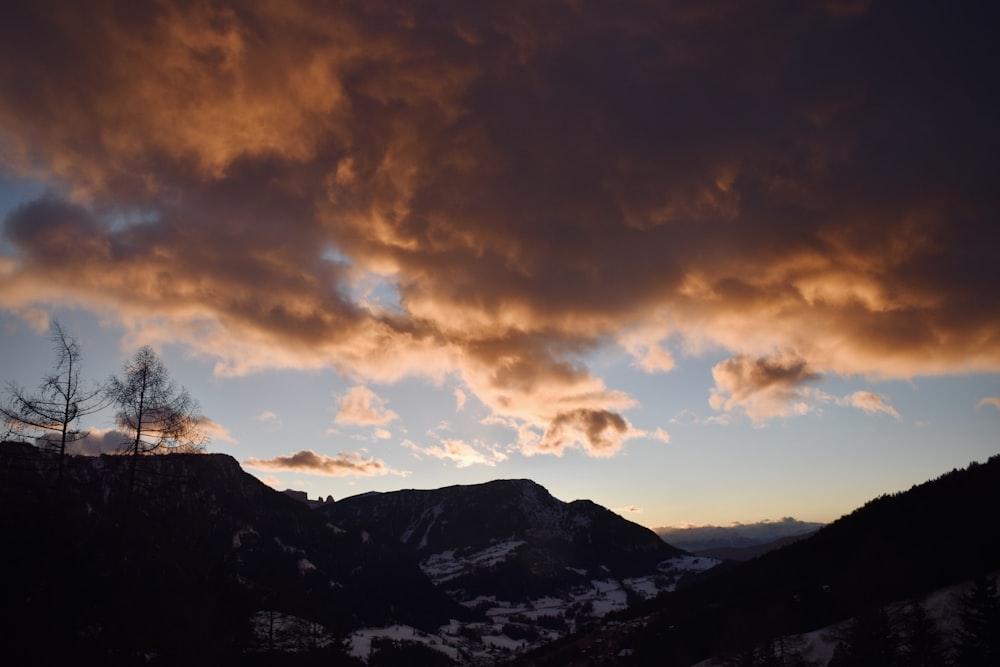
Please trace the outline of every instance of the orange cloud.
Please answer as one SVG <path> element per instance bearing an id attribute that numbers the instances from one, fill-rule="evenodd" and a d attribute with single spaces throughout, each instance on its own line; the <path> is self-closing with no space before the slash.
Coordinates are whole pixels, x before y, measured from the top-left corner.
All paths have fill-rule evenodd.
<path id="1" fill-rule="evenodd" d="M 202 416 L 196 420 L 196 426 L 209 440 L 226 442 L 232 444 L 238 444 L 237 440 L 229 431 L 226 427 L 206 417 Z"/>
<path id="2" fill-rule="evenodd" d="M 405 476 L 407 473 L 394 470 L 387 466 L 380 460 L 366 458 L 355 452 L 343 452 L 334 457 L 317 454 L 311 450 L 303 450 L 293 454 L 265 460 L 250 458 L 243 462 L 243 466 L 266 471 L 295 471 L 328 476 L 367 476 L 393 474 Z"/>
<path id="3" fill-rule="evenodd" d="M 869 414 L 881 412 L 894 417 L 897 421 L 901 419 L 899 413 L 890 405 L 886 401 L 886 397 L 882 395 L 867 391 L 857 391 L 843 398 L 843 402 L 847 405 L 858 408 Z"/>
<path id="4" fill-rule="evenodd" d="M 451 460 L 459 468 L 477 465 L 493 466 L 507 459 L 507 455 L 497 447 L 478 442 L 471 444 L 459 439 L 442 438 L 439 445 L 421 447 L 410 441 L 405 441 L 403 445 L 412 450 L 419 456 L 425 455 L 440 459 Z"/>
<path id="5" fill-rule="evenodd" d="M 775 417 L 806 413 L 811 409 L 805 399 L 808 393 L 805 384 L 819 379 L 820 375 L 812 370 L 804 359 L 785 356 L 769 358 L 755 358 L 741 355 L 716 364 L 712 372 L 716 385 L 711 394 L 709 403 L 715 410 L 731 411 L 739 407 L 754 421 L 759 422 Z"/>
<path id="6" fill-rule="evenodd" d="M 646 372 L 667 372 L 687 355 L 722 350 L 732 357 L 714 368 L 716 420 L 743 410 L 756 422 L 811 410 L 818 398 L 806 384 L 834 374 L 893 378 L 1000 370 L 1000 270 L 987 242 L 1000 203 L 990 177 L 994 155 L 968 133 L 993 121 L 993 89 L 980 71 L 995 42 L 974 10 L 912 15 L 936 40 L 915 39 L 858 0 L 782 4 L 736 3 L 707 7 L 654 3 L 458 3 L 440 11 L 363 4 L 160 2 L 122 13 L 58 0 L 48 3 L 6 3 L 0 13 L 0 163 L 6 171 L 45 181 L 51 193 L 10 213 L 2 225 L 8 254 L 0 258 L 0 307 L 39 322 L 53 305 L 86 308 L 126 327 L 130 340 L 179 342 L 229 376 L 273 368 L 332 369 L 360 383 L 454 376 L 528 452 L 557 454 L 573 446 L 599 457 L 615 453 L 631 435 L 624 414 L 636 401 L 603 381 L 582 361 L 599 346 L 617 344 Z M 391 411 L 362 401 L 355 423 L 384 424 Z M 904 78 L 864 65 L 888 58 L 914 69 Z M 393 298 L 379 302 L 364 291 L 373 284 L 386 286 Z"/>
<path id="7" fill-rule="evenodd" d="M 396 419 L 399 415 L 384 406 L 386 402 L 369 389 L 361 385 L 350 388 L 346 394 L 338 399 L 339 410 L 335 419 L 337 424 L 368 425 L 381 426 Z"/>

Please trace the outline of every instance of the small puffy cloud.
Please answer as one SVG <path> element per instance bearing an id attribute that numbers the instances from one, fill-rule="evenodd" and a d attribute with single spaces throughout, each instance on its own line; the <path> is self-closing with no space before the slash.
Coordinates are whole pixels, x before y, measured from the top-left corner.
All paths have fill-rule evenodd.
<path id="1" fill-rule="evenodd" d="M 650 328 L 651 329 L 634 331 L 621 336 L 619 341 L 622 346 L 634 359 L 634 366 L 648 373 L 667 372 L 674 368 L 675 364 L 673 356 L 662 347 L 659 330 Z"/>
<path id="2" fill-rule="evenodd" d="M 407 473 L 394 470 L 378 459 L 366 458 L 356 452 L 342 452 L 334 457 L 317 454 L 311 450 L 303 450 L 293 454 L 264 460 L 251 457 L 242 463 L 249 468 L 271 471 L 294 471 L 327 476 L 372 476 L 392 474 L 405 476 Z"/>
<path id="3" fill-rule="evenodd" d="M 634 436 L 628 423 L 620 414 L 605 410 L 578 409 L 572 411 L 560 413 L 552 420 L 539 442 L 526 453 L 549 453 L 559 455 L 568 447 L 581 446 L 592 456 L 604 457 L 614 455 L 621 447 L 625 439 L 630 435 Z"/>
<path id="4" fill-rule="evenodd" d="M 398 415 L 393 411 L 385 406 L 385 401 L 368 388 L 360 385 L 353 387 L 344 395 L 338 399 L 338 412 L 334 422 L 341 424 L 345 424 L 365 426 L 381 426 L 396 419 Z"/>
<path id="5" fill-rule="evenodd" d="M 280 424 L 280 419 L 276 413 L 270 410 L 266 410 L 257 415 L 256 420 L 263 423 L 267 424 L 271 424 L 275 425 Z"/>
<path id="6" fill-rule="evenodd" d="M 614 511 L 620 514 L 633 514 L 642 512 L 642 508 L 632 505 L 628 505 L 628 506 L 617 508 Z"/>
<path id="7" fill-rule="evenodd" d="M 662 428 L 658 427 L 649 437 L 663 442 L 669 444 L 671 439 L 668 432 Z"/>
<path id="8" fill-rule="evenodd" d="M 860 409 L 869 414 L 883 413 L 891 416 L 897 420 L 901 419 L 900 415 L 891 405 L 886 403 L 888 397 L 868 391 L 857 391 L 846 396 L 839 401 L 841 404 Z"/>
<path id="9" fill-rule="evenodd" d="M 740 355 L 716 364 L 712 372 L 716 385 L 712 390 L 709 403 L 714 409 L 730 412 L 736 409 L 743 409 L 753 422 L 761 422 L 771 418 L 804 414 L 810 411 L 809 392 L 805 384 L 819 379 L 820 375 L 811 369 L 806 360 L 793 356 L 785 356 L 753 358 L 747 355 Z"/>
<path id="10" fill-rule="evenodd" d="M 981 399 L 976 405 L 977 409 L 981 408 L 985 406 L 992 406 L 995 408 L 1000 409 L 1000 397 L 992 396 L 988 396 Z"/>
<path id="11" fill-rule="evenodd" d="M 392 433 L 388 429 L 380 428 L 376 428 L 372 434 L 374 438 L 384 440 L 392 438 Z"/>
<path id="12" fill-rule="evenodd" d="M 457 387 L 454 391 L 454 395 L 456 402 L 456 411 L 462 411 L 466 404 L 467 400 L 467 396 L 464 391 Z"/>

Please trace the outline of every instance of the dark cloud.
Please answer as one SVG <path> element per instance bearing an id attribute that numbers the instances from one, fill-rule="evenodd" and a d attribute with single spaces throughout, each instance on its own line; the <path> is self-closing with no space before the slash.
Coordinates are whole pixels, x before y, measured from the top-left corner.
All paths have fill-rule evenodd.
<path id="1" fill-rule="evenodd" d="M 990 76 L 998 52 L 988 3 L 942 6 L 852 1 L 681 3 L 434 3 L 403 9 L 391 3 L 237 2 L 6 2 L 0 12 L 0 143 L 8 170 L 45 179 L 56 193 L 10 214 L 4 231 L 16 254 L 0 259 L 0 305 L 17 310 L 68 302 L 119 313 L 134 331 L 155 325 L 233 374 L 271 367 L 332 368 L 355 378 L 390 381 L 408 374 L 459 374 L 469 390 L 500 418 L 534 433 L 536 450 L 560 452 L 566 437 L 596 453 L 613 451 L 622 425 L 610 417 L 633 404 L 579 362 L 596 345 L 619 343 L 648 372 L 667 370 L 675 363 L 667 342 L 692 348 L 724 347 L 737 358 L 716 368 L 720 407 L 742 405 L 762 419 L 796 400 L 798 371 L 898 377 L 1000 369 L 1000 269 L 987 244 L 1000 202 L 994 175 L 1000 95 Z M 380 280 L 399 300 L 381 309 L 356 295 L 359 283 Z"/>
<path id="2" fill-rule="evenodd" d="M 364 476 L 392 474 L 403 474 L 388 467 L 380 460 L 366 458 L 355 452 L 343 452 L 334 457 L 318 454 L 310 450 L 303 450 L 293 454 L 265 460 L 250 458 L 243 462 L 245 466 L 256 469 L 271 471 L 291 471 L 332 476 Z"/>
<path id="3" fill-rule="evenodd" d="M 597 456 L 609 456 L 617 452 L 629 431 L 629 424 L 618 414 L 604 410 L 591 410 L 581 409 L 559 414 L 554 418 L 546 431 L 538 449 L 542 452 L 561 454 L 564 449 L 577 443 L 585 443 L 590 454 Z"/>

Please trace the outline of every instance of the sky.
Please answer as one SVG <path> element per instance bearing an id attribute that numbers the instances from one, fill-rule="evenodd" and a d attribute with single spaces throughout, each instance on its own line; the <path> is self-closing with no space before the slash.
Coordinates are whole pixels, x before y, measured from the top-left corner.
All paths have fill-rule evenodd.
<path id="1" fill-rule="evenodd" d="M 55 361 L 47 330 L 54 320 L 80 342 L 85 375 L 97 382 L 117 373 L 140 345 L 153 345 L 173 378 L 199 401 L 210 452 L 229 454 L 265 483 L 318 497 L 530 477 L 563 501 L 586 497 L 650 528 L 796 518 L 829 522 L 866 502 L 1000 452 L 999 88 L 994 3 L 836 0 L 414 2 L 11 0 L 0 11 L 0 380 L 34 388 Z M 121 442 L 110 411 L 90 416 L 78 452 L 91 454 Z"/>

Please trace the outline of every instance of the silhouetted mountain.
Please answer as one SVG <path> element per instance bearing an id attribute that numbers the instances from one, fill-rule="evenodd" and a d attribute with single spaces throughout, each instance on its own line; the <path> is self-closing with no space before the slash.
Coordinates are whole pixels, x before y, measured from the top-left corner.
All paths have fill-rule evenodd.
<path id="1" fill-rule="evenodd" d="M 380 664 L 420 655 L 420 660 L 497 662 L 505 652 L 543 643 L 675 585 L 684 572 L 709 568 L 715 561 L 694 558 L 664 543 L 654 533 L 588 501 L 560 502 L 532 481 L 518 480 L 436 490 L 363 495 L 337 502 L 312 502 L 302 494 L 276 492 L 244 472 L 233 458 L 224 455 L 184 454 L 140 457 L 136 491 L 127 494 L 129 459 L 123 456 L 69 457 L 58 485 L 55 457 L 29 445 L 5 442 L 0 448 L 0 532 L 5 540 L 0 567 L 9 576 L 0 605 L 0 626 L 9 640 L 4 654 L 16 664 L 86 658 L 104 664 L 330 664 L 353 664 L 352 655 Z"/>
<path id="2" fill-rule="evenodd" d="M 132 507 L 124 507 L 127 457 L 70 457 L 63 486 L 52 485 L 52 458 L 31 446 L 6 444 L 0 447 L 0 532 L 4 537 L 0 568 L 7 574 L 0 614 L 0 628 L 32 662 L 49 662 L 59 654 L 110 659 L 125 664 L 140 660 L 176 664 L 216 664 L 244 657 L 239 648 L 267 649 L 275 634 L 271 626 L 262 634 L 259 625 L 278 622 L 280 636 L 295 630 L 298 647 L 337 653 L 336 638 L 359 626 L 400 623 L 433 629 L 453 618 L 467 618 L 471 614 L 441 593 L 397 543 L 381 543 L 359 529 L 336 527 L 307 506 L 265 486 L 225 455 L 176 455 L 141 457 L 139 481 Z"/>
<path id="3" fill-rule="evenodd" d="M 437 583 L 446 583 L 449 590 L 462 590 L 471 595 L 499 595 L 507 599 L 523 599 L 564 592 L 565 587 L 598 579 L 645 576 L 656 573 L 660 563 L 685 553 L 664 543 L 653 532 L 585 499 L 566 503 L 552 497 L 544 488 L 529 480 L 500 480 L 478 485 L 454 486 L 433 490 L 409 490 L 352 497 L 324 506 L 321 511 L 339 526 L 366 527 L 412 548 L 421 559 L 424 569 Z"/>
<path id="4" fill-rule="evenodd" d="M 672 545 L 692 553 L 722 558 L 733 557 L 738 560 L 744 560 L 766 552 L 768 548 L 756 549 L 752 548 L 772 544 L 775 548 L 789 542 L 783 538 L 803 536 L 812 533 L 822 527 L 822 523 L 800 521 L 787 517 L 780 520 L 724 526 L 662 527 L 653 530 L 666 541 Z M 720 550 L 738 550 L 748 548 L 748 557 L 740 557 L 740 551 L 731 552 L 730 556 L 719 555 Z"/>
<path id="5" fill-rule="evenodd" d="M 736 561 L 740 562 L 747 561 L 806 538 L 813 533 L 809 534 L 788 536 L 765 542 L 752 542 L 744 546 L 711 546 L 691 551 L 697 555 L 705 556 L 725 561 Z"/>
<path id="6" fill-rule="evenodd" d="M 615 655 L 626 650 L 629 664 L 689 665 L 714 655 L 738 655 L 763 641 L 806 632 L 876 610 L 892 602 L 917 598 L 944 587 L 961 583 L 1000 569 L 1000 535 L 993 525 L 995 508 L 1000 506 L 1000 455 L 983 464 L 973 464 L 901 493 L 879 497 L 807 538 L 745 563 L 717 569 L 696 581 L 614 617 L 615 622 L 590 635 L 584 635 L 525 657 L 519 664 L 532 665 L 590 664 L 598 652 L 605 664 L 616 664 Z"/>

